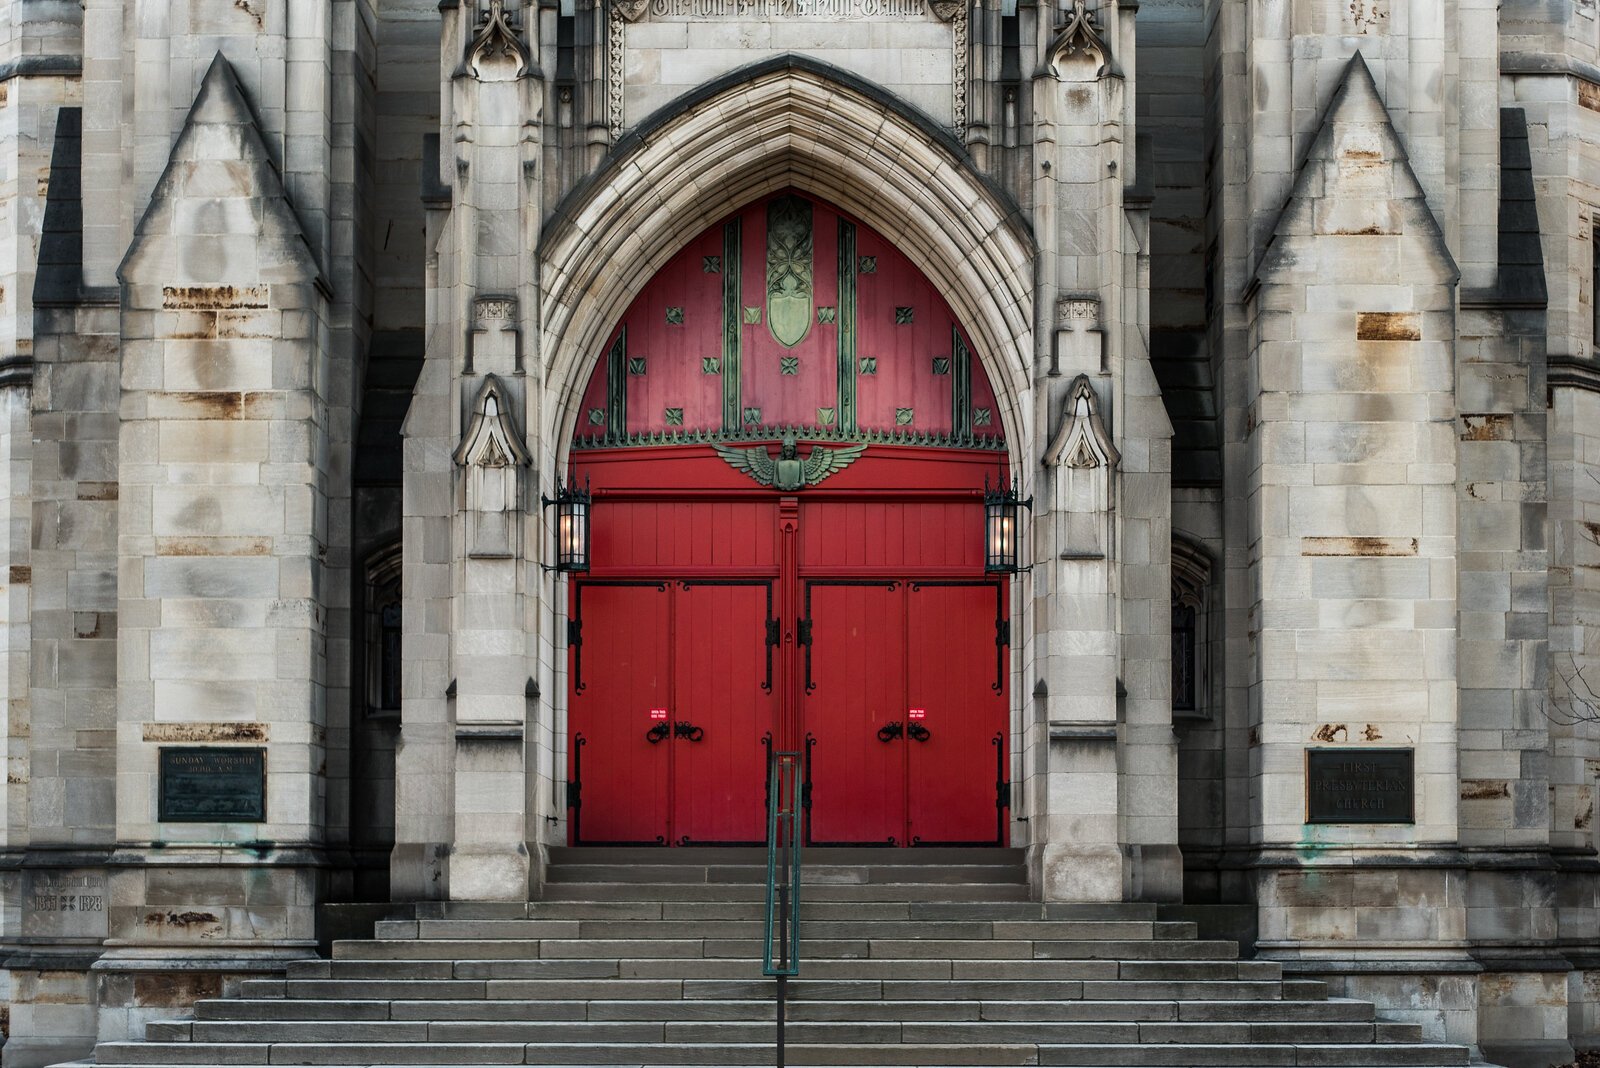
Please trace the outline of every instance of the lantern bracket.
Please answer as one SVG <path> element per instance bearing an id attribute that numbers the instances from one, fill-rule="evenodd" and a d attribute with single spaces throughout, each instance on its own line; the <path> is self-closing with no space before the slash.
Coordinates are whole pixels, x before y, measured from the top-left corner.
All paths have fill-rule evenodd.
<path id="1" fill-rule="evenodd" d="M 558 571 L 566 573 L 584 572 L 588 570 L 588 556 L 587 511 L 592 504 L 593 498 L 588 479 L 580 488 L 574 475 L 565 483 L 557 478 L 555 498 L 540 494 L 541 510 L 546 509 L 553 505 L 563 508 L 569 508 L 576 505 L 583 512 L 582 557 L 582 566 L 575 567 L 563 566 L 560 547 L 557 554 L 558 564 L 540 564 L 542 571 Z"/>
<path id="2" fill-rule="evenodd" d="M 990 546 L 994 540 L 988 528 L 990 521 L 1002 511 L 1007 510 L 1011 512 L 1013 528 L 1009 536 L 1009 548 L 1014 555 L 1019 553 L 1020 533 L 1017 529 L 1017 509 L 1026 509 L 1031 513 L 1035 497 L 1021 498 L 1015 477 L 1009 485 L 1002 479 L 992 485 L 985 475 L 984 495 L 986 574 L 1018 574 L 1033 571 L 1033 565 L 1022 566 L 1016 556 L 1002 563 L 990 558 Z"/>

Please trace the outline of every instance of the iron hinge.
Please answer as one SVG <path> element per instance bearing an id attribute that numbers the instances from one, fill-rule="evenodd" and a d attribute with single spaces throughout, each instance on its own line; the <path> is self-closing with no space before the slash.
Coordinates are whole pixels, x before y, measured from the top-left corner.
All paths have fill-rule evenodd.
<path id="1" fill-rule="evenodd" d="M 812 644 L 812 621 L 808 619 L 801 619 L 797 621 L 797 640 L 800 645 L 809 646 Z"/>
<path id="2" fill-rule="evenodd" d="M 1011 784 L 1008 782 L 997 782 L 997 796 L 996 803 L 997 809 L 1009 809 L 1011 802 Z"/>
<path id="3" fill-rule="evenodd" d="M 781 628 L 779 619 L 770 618 L 765 620 L 766 636 L 765 640 L 768 647 L 774 647 L 779 645 L 781 640 Z"/>
<path id="4" fill-rule="evenodd" d="M 581 646 L 582 642 L 581 632 L 582 628 L 581 620 L 575 619 L 569 619 L 567 629 L 567 640 L 569 646 Z"/>
<path id="5" fill-rule="evenodd" d="M 1009 620 L 1003 619 L 997 619 L 995 624 L 996 628 L 996 646 L 1009 647 L 1011 636 L 1011 624 Z"/>
<path id="6" fill-rule="evenodd" d="M 566 802 L 568 808 L 581 808 L 581 783 L 576 781 L 569 781 L 566 785 Z"/>

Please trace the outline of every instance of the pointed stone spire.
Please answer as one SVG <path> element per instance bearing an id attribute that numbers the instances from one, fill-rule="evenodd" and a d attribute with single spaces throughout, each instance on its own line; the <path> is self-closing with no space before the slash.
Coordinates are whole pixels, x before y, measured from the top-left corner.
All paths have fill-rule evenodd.
<path id="1" fill-rule="evenodd" d="M 210 65 L 118 273 L 125 283 L 151 282 L 166 285 L 200 285 L 309 282 L 318 280 L 319 268 L 232 66 L 219 51 Z"/>
<path id="2" fill-rule="evenodd" d="M 1432 281 L 1454 282 L 1459 273 L 1364 58 L 1358 52 L 1350 61 L 1309 150 L 1257 270 L 1257 283 L 1303 274 L 1308 281 L 1322 271 L 1317 259 L 1294 252 L 1298 239 L 1318 237 L 1394 237 L 1422 243 L 1427 253 L 1421 259 L 1433 268 Z"/>

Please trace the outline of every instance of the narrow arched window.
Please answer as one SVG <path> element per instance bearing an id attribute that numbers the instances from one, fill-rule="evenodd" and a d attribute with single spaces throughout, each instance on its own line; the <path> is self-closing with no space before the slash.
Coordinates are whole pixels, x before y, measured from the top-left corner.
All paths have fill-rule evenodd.
<path id="1" fill-rule="evenodd" d="M 1172 572 L 1171 645 L 1172 659 L 1172 708 L 1174 715 L 1187 718 L 1209 716 L 1210 664 L 1207 627 L 1211 580 L 1211 559 L 1204 547 L 1186 538 L 1174 537 L 1171 550 Z"/>
<path id="2" fill-rule="evenodd" d="M 364 618 L 365 703 L 368 713 L 399 713 L 401 705 L 402 625 L 401 576 L 401 550 L 398 542 L 370 555 L 365 570 Z"/>
<path id="3" fill-rule="evenodd" d="M 1172 707 L 1174 711 L 1197 712 L 1199 667 L 1198 660 L 1197 625 L 1198 610 L 1196 604 L 1180 602 L 1175 598 L 1172 610 Z"/>

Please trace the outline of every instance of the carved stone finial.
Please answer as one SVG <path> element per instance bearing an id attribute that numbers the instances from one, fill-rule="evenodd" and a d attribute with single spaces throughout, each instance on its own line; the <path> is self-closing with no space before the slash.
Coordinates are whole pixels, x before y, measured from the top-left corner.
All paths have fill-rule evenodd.
<path id="1" fill-rule="evenodd" d="M 1065 402 L 1062 420 L 1043 462 L 1048 466 L 1059 466 L 1081 470 L 1115 466 L 1120 456 L 1100 416 L 1098 397 L 1087 375 L 1080 374 L 1072 382 Z"/>
<path id="2" fill-rule="evenodd" d="M 1064 22 L 1055 34 L 1047 51 L 1047 63 L 1052 73 L 1061 77 L 1063 61 L 1075 58 L 1095 58 L 1097 70 L 1104 70 L 1109 57 L 1109 49 L 1101 35 L 1095 13 L 1087 8 L 1086 0 L 1073 0 Z"/>
<path id="3" fill-rule="evenodd" d="M 466 65 L 478 80 L 513 80 L 527 74 L 532 68 L 531 54 L 517 31 L 517 19 L 506 11 L 505 0 L 489 0 L 488 10 L 481 15 L 478 28 L 467 49 Z"/>

